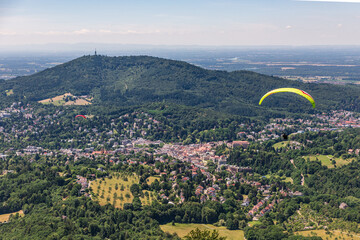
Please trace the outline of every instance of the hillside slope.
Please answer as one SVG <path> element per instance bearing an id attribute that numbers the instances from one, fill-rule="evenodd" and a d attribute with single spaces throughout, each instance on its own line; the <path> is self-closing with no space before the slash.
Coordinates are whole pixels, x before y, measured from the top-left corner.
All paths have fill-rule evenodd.
<path id="1" fill-rule="evenodd" d="M 75 95 L 90 95 L 94 97 L 94 103 L 103 104 L 111 104 L 130 105 L 154 102 L 169 102 L 186 105 L 203 107 L 241 115 L 254 116 L 270 110 L 297 112 L 312 112 L 311 105 L 304 99 L 293 94 L 284 94 L 274 95 L 264 101 L 263 106 L 259 107 L 258 102 L 262 95 L 272 89 L 279 87 L 291 87 L 300 88 L 310 93 L 314 98 L 317 104 L 317 109 L 321 110 L 338 108 L 356 111 L 360 111 L 360 86 L 338 86 L 326 84 L 307 84 L 259 74 L 247 71 L 239 71 L 231 72 L 207 70 L 184 62 L 145 56 L 115 57 L 98 56 L 84 56 L 30 76 L 20 77 L 0 83 L 0 92 L 12 89 L 14 94 L 6 98 L 18 99 L 24 96 L 31 101 L 36 101 L 56 96 L 69 92 Z"/>

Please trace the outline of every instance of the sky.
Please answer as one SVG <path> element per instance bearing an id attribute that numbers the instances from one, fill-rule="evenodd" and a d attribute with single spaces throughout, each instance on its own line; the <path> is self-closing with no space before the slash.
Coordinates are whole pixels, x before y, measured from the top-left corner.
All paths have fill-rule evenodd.
<path id="1" fill-rule="evenodd" d="M 321 45 L 360 45 L 360 0 L 328 1 L 318 0 L 188 0 L 61 0 L 0 0 L 0 47 L 51 44 L 101 43 L 106 44 L 134 44 L 168 46 L 279 46 L 285 45 L 296 46 Z"/>

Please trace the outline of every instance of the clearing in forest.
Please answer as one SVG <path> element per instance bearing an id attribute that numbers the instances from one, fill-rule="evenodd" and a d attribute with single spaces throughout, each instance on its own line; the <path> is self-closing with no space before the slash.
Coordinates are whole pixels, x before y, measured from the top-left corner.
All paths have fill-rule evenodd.
<path id="1" fill-rule="evenodd" d="M 321 161 L 321 164 L 328 167 L 329 168 L 334 168 L 333 160 L 334 162 L 335 160 L 337 168 L 347 164 L 351 163 L 352 159 L 347 159 L 337 158 L 331 155 L 310 155 L 308 156 L 304 156 L 303 158 L 307 160 L 308 158 L 310 161 L 314 161 L 318 160 Z"/>
<path id="2" fill-rule="evenodd" d="M 87 105 L 91 104 L 92 98 L 87 96 L 80 96 L 80 97 L 72 95 L 71 93 L 65 93 L 65 94 L 57 96 L 53 98 L 50 98 L 39 101 L 39 103 L 46 104 L 52 104 L 57 106 L 70 105 Z"/>
<path id="3" fill-rule="evenodd" d="M 275 143 L 273 146 L 273 148 L 277 150 L 277 149 L 286 148 L 286 149 L 293 148 L 299 148 L 304 145 L 296 141 L 283 141 L 281 142 Z"/>
<path id="4" fill-rule="evenodd" d="M 21 217 L 25 215 L 23 211 L 24 210 L 21 210 L 16 212 L 5 214 L 1 214 L 0 216 L 0 220 L 1 224 L 3 222 L 7 222 L 9 220 L 10 216 L 11 215 L 15 216 L 18 212 L 19 216 L 21 216 Z"/>

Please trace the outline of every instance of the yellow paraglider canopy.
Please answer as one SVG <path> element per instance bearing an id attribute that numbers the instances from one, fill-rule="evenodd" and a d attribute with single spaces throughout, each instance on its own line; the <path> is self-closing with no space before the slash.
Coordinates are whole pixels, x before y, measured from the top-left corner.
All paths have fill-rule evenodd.
<path id="1" fill-rule="evenodd" d="M 294 88 L 277 88 L 279 89 L 275 89 L 268 92 L 260 99 L 259 104 L 260 106 L 262 102 L 267 96 L 268 96 L 275 93 L 284 92 L 292 92 L 302 96 L 311 102 L 311 103 L 314 109 L 315 107 L 315 102 L 311 95 L 302 90 Z"/>

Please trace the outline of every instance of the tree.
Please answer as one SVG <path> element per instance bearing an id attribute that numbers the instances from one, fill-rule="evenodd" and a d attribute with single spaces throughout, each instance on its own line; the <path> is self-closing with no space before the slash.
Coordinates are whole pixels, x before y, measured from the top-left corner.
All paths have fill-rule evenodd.
<path id="1" fill-rule="evenodd" d="M 134 197 L 133 202 L 132 200 L 133 208 L 135 211 L 140 210 L 141 210 L 142 205 L 141 201 L 139 197 Z"/>
<path id="2" fill-rule="evenodd" d="M 220 238 L 219 233 L 216 229 L 211 232 L 208 230 L 201 231 L 199 228 L 194 229 L 196 230 L 192 230 L 183 238 L 186 240 L 224 240 L 228 239 L 225 237 L 221 237 Z"/>
<path id="3" fill-rule="evenodd" d="M 245 220 L 241 220 L 240 222 L 239 220 L 239 229 L 243 229 L 247 227 L 247 224 Z"/>
<path id="4" fill-rule="evenodd" d="M 97 224 L 95 223 L 91 223 L 89 227 L 90 232 L 92 236 L 95 236 L 100 230 Z"/>
<path id="5" fill-rule="evenodd" d="M 204 207 L 202 210 L 202 221 L 208 223 L 212 223 L 217 221 L 217 216 L 218 216 L 215 210 L 213 209 L 208 208 L 210 207 Z"/>
<path id="6" fill-rule="evenodd" d="M 234 219 L 234 220 L 230 218 L 229 217 L 226 221 L 226 225 L 227 229 L 231 230 L 235 230 L 239 228 L 239 224 L 238 220 Z"/>
<path id="7" fill-rule="evenodd" d="M 78 196 L 79 194 L 80 188 L 81 190 L 81 185 L 79 184 L 75 184 L 71 190 L 70 195 L 74 196 Z"/>
<path id="8" fill-rule="evenodd" d="M 140 187 L 139 184 L 132 184 L 130 188 L 130 190 L 133 196 L 139 196 L 141 189 L 140 191 Z"/>

